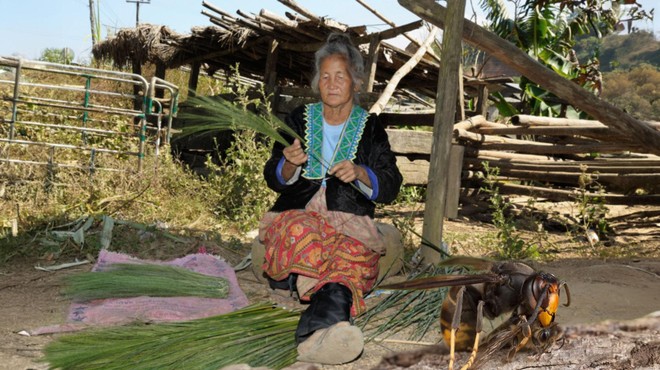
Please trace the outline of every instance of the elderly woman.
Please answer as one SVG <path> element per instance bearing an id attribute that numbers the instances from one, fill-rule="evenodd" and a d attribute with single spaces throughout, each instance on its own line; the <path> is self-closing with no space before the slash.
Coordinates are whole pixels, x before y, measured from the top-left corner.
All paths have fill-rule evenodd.
<path id="1" fill-rule="evenodd" d="M 276 143 L 263 171 L 268 186 L 279 194 L 274 206 L 262 219 L 259 236 L 266 249 L 264 269 L 273 288 L 287 288 L 297 292 L 301 301 L 311 303 L 302 314 L 296 333 L 300 361 L 330 364 L 350 362 L 362 354 L 363 338 L 361 331 L 350 323 L 351 319 L 365 311 L 364 294 L 372 289 L 378 275 L 378 261 L 385 248 L 374 222 L 375 202 L 391 203 L 398 194 L 402 179 L 389 144 L 387 134 L 377 118 L 356 104 L 364 76 L 363 58 L 345 34 L 332 34 L 315 55 L 315 73 L 311 86 L 320 93 L 320 102 L 299 107 L 291 112 L 286 121 L 306 142 L 295 140 L 288 148 Z"/>

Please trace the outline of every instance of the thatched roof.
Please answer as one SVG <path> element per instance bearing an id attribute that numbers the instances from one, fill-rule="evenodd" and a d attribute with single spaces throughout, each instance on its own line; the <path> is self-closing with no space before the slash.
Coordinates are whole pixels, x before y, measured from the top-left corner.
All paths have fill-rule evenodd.
<path id="1" fill-rule="evenodd" d="M 93 51 L 94 57 L 98 59 L 107 59 L 112 60 L 114 64 L 120 67 L 124 67 L 130 65 L 135 61 L 141 64 L 152 63 L 156 64 L 160 63 L 170 66 L 175 64 L 176 56 L 181 53 L 177 45 L 176 40 L 180 40 L 183 36 L 175 33 L 166 26 L 143 24 L 136 28 L 120 29 L 115 36 L 94 46 Z"/>
<path id="2" fill-rule="evenodd" d="M 389 43 L 389 39 L 424 26 L 422 20 L 376 33 L 368 33 L 366 26 L 349 26 L 331 19 L 317 16 L 296 4 L 293 0 L 279 0 L 296 12 L 282 16 L 264 9 L 256 15 L 238 11 L 233 15 L 205 1 L 201 4 L 206 8 L 201 12 L 209 18 L 210 26 L 192 28 L 191 34 L 178 34 L 166 27 L 146 24 L 133 28 L 120 30 L 116 36 L 95 46 L 93 52 L 95 58 L 111 59 L 116 65 L 123 67 L 134 63 L 157 63 L 169 69 L 197 63 L 208 73 L 212 74 L 219 70 L 229 72 L 234 65 L 239 64 L 241 75 L 248 78 L 263 81 L 268 58 L 274 40 L 277 44 L 276 72 L 278 86 L 308 87 L 313 67 L 314 53 L 322 44 L 330 33 L 339 31 L 350 34 L 354 42 L 368 55 L 370 41 L 377 36 L 381 41 L 377 61 L 374 92 L 380 92 L 397 70 L 411 58 L 417 47 L 413 42 L 403 50 Z M 398 91 L 411 92 L 435 100 L 439 68 L 438 58 L 425 57 L 397 84 Z M 476 93 L 478 85 L 488 85 L 490 89 L 500 90 L 502 84 L 511 80 L 511 73 L 485 73 L 487 69 L 481 69 L 478 77 L 467 72 L 464 80 L 466 93 L 472 95 Z"/>

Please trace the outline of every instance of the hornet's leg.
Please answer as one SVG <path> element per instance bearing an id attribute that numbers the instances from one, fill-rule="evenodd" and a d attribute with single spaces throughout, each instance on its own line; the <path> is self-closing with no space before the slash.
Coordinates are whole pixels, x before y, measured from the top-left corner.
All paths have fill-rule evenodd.
<path id="1" fill-rule="evenodd" d="M 478 351 L 478 347 L 480 339 L 480 334 L 482 330 L 483 312 L 484 301 L 479 301 L 477 309 L 477 319 L 475 328 L 476 330 L 475 338 L 472 352 L 470 357 L 465 365 L 460 370 L 466 370 L 470 368 L 473 364 L 476 357 Z"/>
<path id="2" fill-rule="evenodd" d="M 465 290 L 464 286 L 460 288 L 460 289 L 457 295 L 456 307 L 454 313 L 451 330 L 450 339 L 450 360 L 448 369 L 453 370 L 453 368 L 455 357 L 455 352 L 456 332 L 460 326 L 461 314 L 462 314 L 463 298 Z"/>
<path id="3" fill-rule="evenodd" d="M 532 335 L 531 326 L 530 321 L 529 323 L 524 315 L 520 315 L 520 322 L 518 323 L 522 337 L 519 341 L 509 352 L 507 359 L 510 360 L 515 356 L 515 354 L 525 346 Z"/>

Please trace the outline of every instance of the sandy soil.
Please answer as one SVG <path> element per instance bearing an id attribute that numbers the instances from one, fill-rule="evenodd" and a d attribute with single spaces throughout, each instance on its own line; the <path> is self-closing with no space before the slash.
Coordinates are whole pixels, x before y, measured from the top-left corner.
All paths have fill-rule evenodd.
<path id="1" fill-rule="evenodd" d="M 573 347 L 589 348 L 589 340 L 594 341 L 593 333 L 586 335 L 585 330 L 579 331 L 580 325 L 601 323 L 606 320 L 624 321 L 639 318 L 660 310 L 660 260 L 627 260 L 605 261 L 576 259 L 559 261 L 548 264 L 537 264 L 536 268 L 553 273 L 569 283 L 572 298 L 571 307 L 561 307 L 556 319 L 570 334 L 563 348 L 544 355 L 539 359 L 529 354 L 520 354 L 505 368 L 497 360 L 493 368 L 514 369 L 545 364 L 549 368 L 571 368 L 558 366 L 557 361 L 568 365 L 565 358 L 551 355 Z M 35 270 L 30 264 L 20 264 L 3 269 L 0 287 L 0 318 L 0 369 L 46 369 L 47 365 L 39 362 L 42 348 L 53 336 L 28 337 L 16 334 L 22 330 L 60 323 L 64 321 L 69 303 L 58 295 L 61 276 L 83 269 L 79 268 L 56 272 L 46 272 Z M 614 334 L 615 330 L 604 330 L 603 338 L 617 339 L 618 347 L 612 346 L 609 351 L 612 358 L 598 360 L 605 364 L 600 369 L 616 369 L 614 359 L 625 357 L 636 344 L 657 341 L 660 337 L 660 317 L 645 334 L 640 332 Z M 401 352 L 420 350 L 425 346 L 392 342 L 368 343 L 363 358 L 353 363 L 340 366 L 320 366 L 319 369 L 363 369 L 376 368 L 382 358 Z M 239 281 L 252 300 L 264 299 L 268 294 L 249 271 L 239 272 Z M 423 342 L 434 342 L 438 340 L 436 333 L 432 333 Z M 434 366 L 445 367 L 437 362 L 447 360 L 440 356 Z M 381 369 L 397 369 L 390 365 Z M 417 367 L 421 369 L 437 367 Z M 399 337 L 402 341 L 408 338 Z"/>
<path id="2" fill-rule="evenodd" d="M 660 309 L 660 259 L 658 255 L 659 242 L 657 238 L 643 239 L 628 235 L 623 243 L 618 243 L 618 248 L 634 247 L 636 258 L 612 259 L 578 250 L 564 242 L 561 236 L 552 242 L 558 253 L 555 261 L 543 263 L 531 263 L 534 268 L 552 273 L 569 284 L 571 295 L 571 307 L 560 307 L 556 320 L 565 329 L 566 339 L 560 349 L 558 344 L 548 353 L 538 356 L 532 353 L 519 353 L 510 363 L 503 362 L 504 354 L 483 365 L 483 369 L 624 369 L 660 369 L 660 318 L 657 314 Z M 44 345 L 55 337 L 47 335 L 31 337 L 20 335 L 20 331 L 44 326 L 64 323 L 69 303 L 59 295 L 61 278 L 65 275 L 92 268 L 88 265 L 50 273 L 34 269 L 35 261 L 21 261 L 0 268 L 0 369 L 20 370 L 29 369 L 47 369 L 48 365 L 40 361 Z M 401 343 L 409 339 L 403 334 L 398 334 L 383 342 L 368 342 L 362 357 L 355 362 L 339 366 L 317 366 L 318 369 L 347 370 L 377 369 L 381 370 L 408 369 L 416 370 L 446 368 L 448 359 L 439 348 L 426 345 L 438 342 L 439 325 L 419 343 Z M 251 301 L 260 301 L 273 298 L 267 288 L 259 282 L 249 269 L 238 273 L 239 282 Z M 446 224 L 448 230 L 462 231 L 474 229 L 476 233 L 490 226 L 456 221 Z M 455 253 L 471 253 L 470 240 L 454 240 L 450 246 Z M 461 366 L 466 358 L 466 354 L 458 354 L 457 366 Z M 656 312 L 656 318 L 633 321 Z M 313 369 L 308 365 L 298 364 L 295 369 Z M 368 301 L 369 306 L 376 303 Z"/>

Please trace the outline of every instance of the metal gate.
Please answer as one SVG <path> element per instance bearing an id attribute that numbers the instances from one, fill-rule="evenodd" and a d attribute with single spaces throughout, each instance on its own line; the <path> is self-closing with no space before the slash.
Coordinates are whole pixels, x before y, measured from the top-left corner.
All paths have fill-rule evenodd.
<path id="1" fill-rule="evenodd" d="M 145 155 L 158 155 L 161 144 L 169 144 L 172 119 L 176 115 L 179 91 L 177 86 L 155 77 L 148 81 L 140 75 L 106 70 L 5 57 L 0 57 L 0 164 L 6 163 L 41 165 L 50 168 L 76 168 L 93 172 L 97 170 L 119 171 L 118 159 L 129 160 L 134 157 L 134 170 L 141 171 Z"/>

